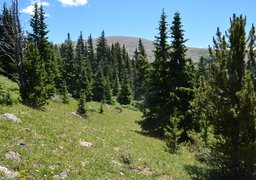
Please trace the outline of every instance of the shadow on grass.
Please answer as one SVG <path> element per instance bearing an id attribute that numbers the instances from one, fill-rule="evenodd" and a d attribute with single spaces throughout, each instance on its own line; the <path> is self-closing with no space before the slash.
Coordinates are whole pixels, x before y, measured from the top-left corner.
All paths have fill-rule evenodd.
<path id="1" fill-rule="evenodd" d="M 157 139 L 162 140 L 162 138 L 159 138 L 156 134 L 148 132 L 135 130 L 131 130 L 131 131 L 143 136 L 148 137 L 154 138 Z"/>
<path id="2" fill-rule="evenodd" d="M 187 165 L 185 168 L 186 172 L 190 175 L 191 179 L 196 180 L 228 180 L 232 178 L 226 176 L 220 171 L 216 169 L 207 167 L 202 167 Z"/>

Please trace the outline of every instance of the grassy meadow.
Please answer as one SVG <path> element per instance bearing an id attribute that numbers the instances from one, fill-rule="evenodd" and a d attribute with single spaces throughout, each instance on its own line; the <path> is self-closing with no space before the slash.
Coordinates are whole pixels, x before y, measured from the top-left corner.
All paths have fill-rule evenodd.
<path id="1" fill-rule="evenodd" d="M 64 104 L 50 101 L 44 108 L 40 110 L 30 108 L 19 103 L 12 106 L 0 106 L 0 114 L 8 113 L 12 113 L 22 120 L 22 123 L 15 123 L 11 121 L 6 121 L 0 120 L 0 165 L 19 173 L 18 177 L 21 179 L 56 179 L 60 178 L 73 179 L 160 179 L 204 179 L 206 174 L 207 169 L 195 159 L 192 153 L 188 151 L 186 147 L 182 147 L 178 153 L 173 155 L 167 152 L 163 141 L 143 135 L 139 126 L 136 122 L 140 119 L 142 115 L 139 111 L 125 107 L 104 105 L 104 114 L 99 113 L 100 104 L 95 102 L 87 103 L 88 115 L 86 119 L 82 118 L 74 113 L 77 108 L 77 102 L 73 100 L 68 104 Z M 17 99 L 18 88 L 16 84 L 1 76 L 0 79 L 5 88 L 9 89 L 13 97 Z M 20 155 L 19 160 L 6 159 L 5 154 L 10 151 L 18 152 Z M 82 141 L 93 143 L 91 147 L 84 147 L 79 144 Z M 23 146 L 18 145 L 23 142 Z M 4 174 L 0 174 L 0 176 L 4 177 Z"/>

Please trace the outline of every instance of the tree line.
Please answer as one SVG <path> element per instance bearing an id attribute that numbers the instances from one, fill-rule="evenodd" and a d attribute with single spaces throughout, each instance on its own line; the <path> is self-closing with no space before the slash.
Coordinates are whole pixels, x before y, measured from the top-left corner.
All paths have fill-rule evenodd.
<path id="1" fill-rule="evenodd" d="M 255 30 L 254 24 L 246 37 L 246 19 L 243 15 L 230 17 L 230 28 L 223 34 L 218 27 L 216 35 L 213 39 L 213 47 L 209 47 L 210 58 L 206 59 L 202 57 L 197 64 L 186 56 L 187 47 L 180 15 L 177 11 L 174 15 L 170 25 L 163 9 L 159 22 L 158 33 L 155 38 L 154 62 L 149 63 L 145 49 L 140 38 L 132 59 L 128 54 L 126 48 L 118 43 L 108 46 L 104 30 L 94 46 L 91 34 L 85 41 L 81 31 L 75 46 L 69 33 L 64 43 L 59 46 L 49 42 L 47 35 L 49 31 L 45 22 L 45 13 L 42 6 L 35 4 L 34 13 L 30 21 L 32 31 L 26 34 L 23 33 L 18 14 L 18 1 L 14 0 L 10 8 L 4 5 L 0 20 L 0 73 L 17 82 L 20 88 L 21 101 L 25 104 L 34 107 L 42 107 L 46 102 L 57 94 L 61 95 L 64 104 L 69 102 L 69 94 L 79 101 L 78 113 L 85 114 L 86 110 L 84 106 L 86 101 L 96 101 L 104 103 L 113 104 L 117 101 L 121 104 L 131 104 L 133 99 L 143 113 L 142 119 L 138 121 L 143 131 L 149 135 L 165 140 L 169 151 L 173 153 L 177 152 L 181 144 L 185 143 L 196 144 L 200 141 L 202 146 L 211 152 L 207 157 L 213 166 L 218 168 L 235 179 L 254 179 L 256 170 L 256 99 L 255 90 L 256 86 L 255 73 Z"/>
<path id="2" fill-rule="evenodd" d="M 32 107 L 41 107 L 56 94 L 60 94 L 63 98 L 63 102 L 68 102 L 68 93 L 74 98 L 78 99 L 82 97 L 87 101 L 103 101 L 109 104 L 114 104 L 116 100 L 121 104 L 131 104 L 133 99 L 138 100 L 142 98 L 143 90 L 142 86 L 144 79 L 144 70 L 148 63 L 147 56 L 141 39 L 138 40 L 138 49 L 135 50 L 136 56 L 131 59 L 127 52 L 126 47 L 118 42 L 109 46 L 105 37 L 104 30 L 101 35 L 97 40 L 96 45 L 93 44 L 93 40 L 91 34 L 86 41 L 81 31 L 76 44 L 72 40 L 69 32 L 65 41 L 59 46 L 49 42 L 47 35 L 49 31 L 45 19 L 45 13 L 43 7 L 35 4 L 34 9 L 34 13 L 31 17 L 30 24 L 32 31 L 25 34 L 22 30 L 20 23 L 18 12 L 18 2 L 14 0 L 12 5 L 9 9 L 4 3 L 2 13 L 0 17 L 1 24 L 0 29 L 1 33 L 0 37 L 1 69 L 1 73 L 18 83 L 20 88 L 21 100 L 23 103 Z"/>

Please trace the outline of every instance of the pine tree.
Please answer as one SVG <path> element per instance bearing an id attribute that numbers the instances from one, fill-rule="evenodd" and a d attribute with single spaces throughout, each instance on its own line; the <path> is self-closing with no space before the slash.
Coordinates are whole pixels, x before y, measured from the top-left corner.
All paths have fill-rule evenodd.
<path id="1" fill-rule="evenodd" d="M 248 40 L 249 42 L 247 47 L 249 50 L 248 55 L 248 59 L 247 70 L 248 68 L 251 74 L 251 76 L 254 82 L 254 86 L 256 86 L 256 77 L 255 79 L 256 74 L 255 70 L 256 66 L 255 57 L 256 59 L 255 46 L 256 37 L 255 34 L 255 28 L 253 24 L 250 33 L 249 31 L 249 36 Z"/>
<path id="2" fill-rule="evenodd" d="M 54 96 L 52 95 L 56 92 L 55 85 L 56 77 L 58 74 L 57 63 L 54 54 L 53 49 L 51 45 L 48 41 L 48 39 L 47 35 L 49 31 L 47 31 L 47 26 L 45 22 L 45 12 L 42 5 L 38 6 L 37 2 L 36 4 L 35 2 L 34 9 L 34 13 L 30 21 L 30 25 L 32 29 L 32 32 L 28 34 L 28 40 L 36 45 L 39 51 L 41 60 L 44 64 L 45 70 L 47 74 L 46 79 L 46 89 L 48 96 L 49 97 Z"/>
<path id="3" fill-rule="evenodd" d="M 86 117 L 87 115 L 85 104 L 85 98 L 83 94 L 85 93 L 81 93 L 80 95 L 78 107 L 77 112 L 77 114 L 81 115 L 82 117 Z"/>
<path id="4" fill-rule="evenodd" d="M 0 43 L 0 69 L 0 73 L 15 81 L 17 81 L 18 77 L 17 67 L 16 66 L 13 62 L 15 51 L 13 45 L 13 39 L 15 39 L 14 28 L 14 23 L 13 10 L 8 8 L 4 2 L 3 6 L 3 10 L 1 15 L 0 16 Z"/>
<path id="5" fill-rule="evenodd" d="M 142 100 L 142 96 L 144 95 L 145 91 L 144 86 L 146 79 L 147 73 L 147 69 L 149 65 L 148 58 L 147 60 L 147 55 L 145 51 L 144 45 L 142 43 L 141 39 L 139 39 L 139 42 L 138 51 L 136 47 L 134 54 L 135 67 L 134 87 L 134 91 L 135 99 L 138 100 Z"/>
<path id="6" fill-rule="evenodd" d="M 209 71 L 208 89 L 206 92 L 206 97 L 202 98 L 204 101 L 204 110 L 206 112 L 206 118 L 212 126 L 216 141 L 213 147 L 212 155 L 215 159 L 216 163 L 227 173 L 231 174 L 233 179 L 255 179 L 255 168 L 256 158 L 249 154 L 255 154 L 256 144 L 255 145 L 256 137 L 255 119 L 256 114 L 255 109 L 255 91 L 253 87 L 252 80 L 249 75 L 245 71 L 246 43 L 246 35 L 245 30 L 246 20 L 242 15 L 238 17 L 235 15 L 230 20 L 231 25 L 227 32 L 226 36 L 222 36 L 218 27 L 216 37 L 213 41 L 214 47 L 209 49 L 212 60 Z"/>
<path id="7" fill-rule="evenodd" d="M 166 20 L 167 17 L 163 9 L 161 16 L 161 19 L 159 23 L 159 36 L 156 36 L 155 45 L 155 60 L 152 64 L 152 69 L 149 73 L 149 79 L 146 86 L 146 91 L 144 103 L 143 119 L 139 123 L 143 130 L 158 137 L 162 137 L 163 139 L 165 133 L 165 129 L 170 120 L 171 108 L 168 100 L 172 97 L 173 101 L 179 99 L 173 94 L 170 95 L 169 89 L 166 86 L 169 81 L 168 76 L 168 68 L 167 64 L 169 57 L 169 53 L 170 47 L 168 44 L 168 26 Z"/>
<path id="8" fill-rule="evenodd" d="M 22 96 L 23 103 L 32 107 L 38 108 L 43 106 L 46 103 L 47 97 L 46 87 L 45 83 L 46 75 L 44 64 L 41 59 L 39 51 L 34 43 L 28 43 L 27 49 L 26 49 L 25 53 L 25 57 L 23 67 L 27 70 L 23 72 L 24 77 L 26 80 L 26 84 L 27 90 L 21 94 Z"/>
<path id="9" fill-rule="evenodd" d="M 145 58 L 147 58 L 147 55 L 143 44 L 141 38 L 139 38 L 138 45 L 138 53 L 144 57 Z"/>
<path id="10" fill-rule="evenodd" d="M 97 64 L 96 60 L 95 55 L 93 44 L 93 40 L 91 34 L 90 35 L 88 38 L 87 45 L 88 56 L 88 60 L 91 65 L 93 73 L 96 73 L 97 69 Z"/>
<path id="11" fill-rule="evenodd" d="M 131 103 L 132 98 L 132 94 L 129 80 L 128 79 L 127 75 L 126 75 L 123 83 L 121 89 L 120 94 L 118 96 L 117 100 L 120 104 L 127 105 Z"/>
<path id="12" fill-rule="evenodd" d="M 61 89 L 62 93 L 61 91 L 62 96 L 62 100 L 64 104 L 69 104 L 70 100 L 69 98 L 69 94 L 65 80 L 64 79 L 62 86 L 62 91 Z"/>
<path id="13" fill-rule="evenodd" d="M 118 96 L 119 92 L 120 94 L 120 88 L 121 90 L 119 79 L 117 73 L 115 76 L 115 79 L 113 87 L 113 94 L 114 96 Z"/>
<path id="14" fill-rule="evenodd" d="M 198 130 L 197 123 L 193 121 L 193 115 L 191 112 L 192 107 L 191 106 L 191 102 L 194 98 L 193 89 L 193 78 L 194 74 L 193 69 L 193 65 L 186 57 L 186 53 L 187 49 L 185 45 L 186 39 L 184 39 L 184 30 L 181 28 L 183 27 L 181 22 L 180 13 L 176 12 L 173 19 L 171 27 L 171 47 L 172 47 L 170 55 L 171 58 L 169 64 L 169 73 L 170 71 L 169 78 L 170 78 L 169 85 L 169 89 L 170 93 L 178 97 L 178 101 L 170 101 L 171 109 L 173 110 L 177 107 L 177 116 L 180 120 L 179 127 L 182 131 L 181 136 L 181 141 L 185 141 L 189 140 L 188 135 L 188 131 Z M 174 112 L 171 112 L 172 117 Z"/>
<path id="15" fill-rule="evenodd" d="M 87 56 L 87 52 L 83 37 L 82 33 L 81 31 L 79 38 L 78 37 L 78 42 L 76 46 L 76 56 L 75 60 L 76 76 L 77 77 L 74 87 L 75 85 L 74 97 L 78 98 L 81 91 L 83 91 L 85 96 L 88 97 L 88 100 L 91 99 L 91 86 L 90 82 L 88 78 L 90 78 L 89 71 L 89 66 Z"/>
<path id="16" fill-rule="evenodd" d="M 101 102 L 104 98 L 105 100 L 105 93 L 106 81 L 102 71 L 101 66 L 99 66 L 98 71 L 95 76 L 93 87 L 93 100 L 99 102 Z"/>
<path id="17" fill-rule="evenodd" d="M 107 104 L 113 105 L 114 103 L 112 92 L 111 85 L 110 87 L 110 82 L 107 78 L 106 82 L 105 93 L 105 100 Z"/>
<path id="18" fill-rule="evenodd" d="M 76 91 L 75 83 L 77 79 L 76 74 L 76 67 L 75 56 L 72 41 L 69 33 L 68 32 L 67 38 L 61 48 L 61 55 L 63 67 L 63 70 L 62 75 L 67 84 L 68 90 L 72 95 L 73 97 L 75 94 L 75 89 Z"/>

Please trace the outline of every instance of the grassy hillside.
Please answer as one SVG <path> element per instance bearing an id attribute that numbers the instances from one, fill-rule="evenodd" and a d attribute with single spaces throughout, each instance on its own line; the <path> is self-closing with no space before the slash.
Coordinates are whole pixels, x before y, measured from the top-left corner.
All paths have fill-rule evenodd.
<path id="1" fill-rule="evenodd" d="M 136 121 L 140 119 L 142 114 L 138 111 L 116 106 L 105 106 L 104 114 L 97 113 L 101 104 L 93 102 L 86 105 L 90 110 L 88 119 L 84 119 L 71 112 L 76 112 L 77 102 L 73 101 L 68 105 L 52 102 L 47 105 L 44 110 L 40 110 L 32 109 L 21 104 L 17 104 L 10 107 L 6 106 L 0 106 L 0 115 L 4 113 L 12 113 L 22 120 L 21 124 L 8 121 L 0 120 L 0 166 L 3 166 L 11 170 L 19 172 L 19 177 L 27 179 L 50 179 L 65 176 L 69 179 L 173 179 L 187 179 L 198 178 L 199 174 L 194 170 L 202 170 L 204 168 L 185 147 L 178 154 L 172 155 L 165 151 L 165 145 L 163 141 L 142 135 L 140 129 Z M 10 151 L 16 152 L 20 155 L 18 160 L 6 159 L 5 154 Z M 11 83 L 5 78 L 1 77 L 0 80 L 10 88 L 14 88 L 15 84 Z M 81 140 L 92 143 L 92 148 L 84 147 L 80 145 Z M 0 173 L 0 177 L 5 175 Z"/>

